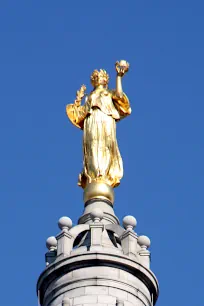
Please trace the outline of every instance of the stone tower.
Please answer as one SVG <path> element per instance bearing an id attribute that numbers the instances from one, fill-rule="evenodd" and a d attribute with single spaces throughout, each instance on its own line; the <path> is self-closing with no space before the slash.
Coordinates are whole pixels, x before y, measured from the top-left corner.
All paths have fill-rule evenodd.
<path id="1" fill-rule="evenodd" d="M 45 256 L 46 260 L 46 267 L 38 279 L 37 289 L 39 304 L 43 306 L 116 306 L 151 306 L 156 303 L 159 291 L 157 279 L 150 269 L 150 253 L 148 249 L 150 245 L 150 241 L 148 237 L 144 236 L 138 236 L 134 229 L 136 226 L 136 219 L 132 216 L 126 216 L 123 220 L 123 227 L 114 213 L 113 206 L 114 198 L 113 191 L 105 183 L 100 190 L 92 188 L 84 192 L 84 212 L 78 221 L 78 225 L 72 227 L 72 220 L 66 216 L 59 219 L 58 224 L 60 231 L 55 237 L 49 237 L 46 243 L 48 250 Z"/>

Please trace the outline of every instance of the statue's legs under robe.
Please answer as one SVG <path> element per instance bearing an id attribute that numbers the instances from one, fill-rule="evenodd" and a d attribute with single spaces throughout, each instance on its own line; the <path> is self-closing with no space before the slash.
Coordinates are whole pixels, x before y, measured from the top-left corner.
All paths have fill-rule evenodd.
<path id="1" fill-rule="evenodd" d="M 79 183 L 84 189 L 87 183 L 96 182 L 103 182 L 113 187 L 118 186 L 123 175 L 123 168 L 122 159 L 118 147 L 116 137 L 116 123 L 114 119 L 110 116 L 105 114 L 98 108 L 93 108 L 91 114 L 87 116 L 84 122 L 84 136 L 83 141 L 84 157 L 83 161 L 84 165 L 84 168 L 79 178 Z"/>

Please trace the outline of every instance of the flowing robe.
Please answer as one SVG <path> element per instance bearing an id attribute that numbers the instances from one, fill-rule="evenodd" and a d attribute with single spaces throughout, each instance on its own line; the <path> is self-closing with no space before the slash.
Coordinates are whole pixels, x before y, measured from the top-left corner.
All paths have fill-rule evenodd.
<path id="1" fill-rule="evenodd" d="M 95 182 L 102 182 L 114 187 L 118 186 L 123 175 L 123 165 L 116 138 L 116 121 L 118 121 L 130 114 L 131 110 L 127 96 L 124 93 L 120 98 L 114 93 L 116 92 L 105 89 L 95 89 L 88 97 L 84 105 L 77 106 L 74 104 L 67 105 L 66 111 L 69 118 L 73 124 L 84 131 L 83 138 L 83 171 L 79 176 L 79 180 L 78 184 L 84 189 L 88 183 Z"/>

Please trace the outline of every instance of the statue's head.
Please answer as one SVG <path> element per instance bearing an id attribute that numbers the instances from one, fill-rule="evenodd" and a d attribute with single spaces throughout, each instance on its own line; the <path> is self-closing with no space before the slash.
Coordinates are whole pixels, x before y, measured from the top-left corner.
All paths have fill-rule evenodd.
<path id="1" fill-rule="evenodd" d="M 91 75 L 91 84 L 92 84 L 94 88 L 100 85 L 106 86 L 107 87 L 109 80 L 109 76 L 107 72 L 105 70 L 101 69 L 98 71 L 99 70 L 94 70 L 92 74 Z"/>

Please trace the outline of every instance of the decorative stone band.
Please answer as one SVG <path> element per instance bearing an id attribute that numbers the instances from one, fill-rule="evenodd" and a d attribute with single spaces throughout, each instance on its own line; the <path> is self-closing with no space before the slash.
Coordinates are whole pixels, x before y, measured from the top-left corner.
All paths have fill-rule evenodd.
<path id="1" fill-rule="evenodd" d="M 84 207 L 88 207 L 86 206 L 90 205 L 94 203 L 101 202 L 101 199 L 99 198 L 93 198 L 85 202 Z M 102 199 L 102 201 L 111 207 L 112 207 L 112 203 L 107 199 Z"/>
<path id="2" fill-rule="evenodd" d="M 130 298 L 134 300 L 133 305 L 138 301 L 139 305 L 146 305 L 150 306 L 155 304 L 159 293 L 158 283 L 156 278 L 153 273 L 135 260 L 132 259 L 127 256 L 118 254 L 109 254 L 106 252 L 91 252 L 91 251 L 85 254 L 78 254 L 63 258 L 48 266 L 39 278 L 37 285 L 37 291 L 39 295 L 40 304 L 44 306 L 52 306 L 59 305 L 62 301 L 63 297 L 79 299 L 82 294 L 87 299 L 88 290 L 92 290 L 91 287 L 99 288 L 99 286 L 102 286 L 108 290 L 108 295 L 118 297 L 118 294 L 123 294 L 124 298 Z M 138 300 L 142 301 L 140 304 Z"/>

